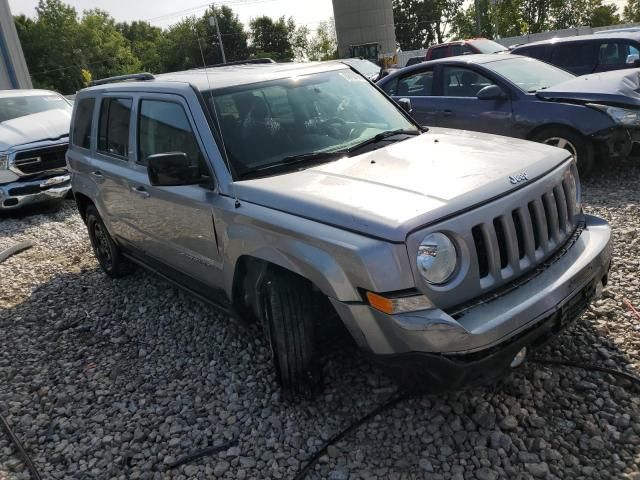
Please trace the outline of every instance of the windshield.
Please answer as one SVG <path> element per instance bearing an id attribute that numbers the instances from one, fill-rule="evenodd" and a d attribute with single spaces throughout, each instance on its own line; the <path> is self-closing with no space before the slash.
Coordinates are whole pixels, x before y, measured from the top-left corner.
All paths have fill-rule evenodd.
<path id="1" fill-rule="evenodd" d="M 0 123 L 17 118 L 49 110 L 58 109 L 71 110 L 70 104 L 61 97 L 57 95 L 52 94 L 50 95 L 38 95 L 26 96 L 4 97 L 0 97 Z"/>
<path id="2" fill-rule="evenodd" d="M 516 57 L 508 59 L 484 64 L 484 66 L 509 80 L 525 91 L 531 93 L 548 88 L 565 81 L 575 78 L 573 74 L 548 64 L 532 58 Z"/>
<path id="3" fill-rule="evenodd" d="M 476 40 L 472 40 L 467 43 L 470 43 L 482 53 L 485 54 L 489 54 L 503 52 L 508 50 L 507 48 L 500 44 L 491 40 L 485 39 L 478 39 Z"/>
<path id="4" fill-rule="evenodd" d="M 335 71 L 282 79 L 213 92 L 216 112 L 219 120 L 226 149 L 236 178 L 248 178 L 250 173 L 281 164 L 291 158 L 303 156 L 330 161 L 336 159 L 329 156 L 331 152 L 345 151 L 367 141 L 371 141 L 384 132 L 399 130 L 418 132 L 418 128 L 406 118 L 390 100 L 359 75 L 351 70 L 344 69 Z"/>

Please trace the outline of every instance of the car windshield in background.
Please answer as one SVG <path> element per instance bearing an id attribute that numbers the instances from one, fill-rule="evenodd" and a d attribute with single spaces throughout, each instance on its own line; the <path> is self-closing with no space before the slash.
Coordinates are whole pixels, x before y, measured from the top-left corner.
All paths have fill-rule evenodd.
<path id="1" fill-rule="evenodd" d="M 491 40 L 485 39 L 478 39 L 467 42 L 470 43 L 482 53 L 485 54 L 489 54 L 502 52 L 509 51 L 506 47 L 498 43 Z"/>
<path id="2" fill-rule="evenodd" d="M 60 109 L 71 111 L 71 107 L 69 103 L 62 98 L 56 95 L 34 95 L 28 96 L 4 97 L 0 98 L 0 123 L 17 118 L 49 110 Z"/>
<path id="3" fill-rule="evenodd" d="M 334 160 L 347 151 L 384 138 L 400 140 L 404 138 L 393 132 L 419 133 L 417 127 L 407 119 L 392 102 L 358 74 L 350 70 L 344 69 L 335 71 L 282 79 L 213 92 L 216 113 L 219 119 L 226 149 L 236 177 L 250 178 L 258 172 L 270 172 L 276 168 L 283 170 L 298 168 L 301 160 L 323 162 Z"/>
<path id="4" fill-rule="evenodd" d="M 525 91 L 531 93 L 548 88 L 576 77 L 572 74 L 543 62 L 530 58 L 518 57 L 487 63 L 484 66 L 507 79 Z"/>

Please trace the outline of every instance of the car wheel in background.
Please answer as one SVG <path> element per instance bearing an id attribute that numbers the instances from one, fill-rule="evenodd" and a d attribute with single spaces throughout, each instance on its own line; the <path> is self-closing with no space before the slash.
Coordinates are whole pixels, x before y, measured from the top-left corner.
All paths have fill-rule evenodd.
<path id="1" fill-rule="evenodd" d="M 564 149 L 571 153 L 575 157 L 580 174 L 585 176 L 589 174 L 593 168 L 594 164 L 594 153 L 593 148 L 589 140 L 579 133 L 567 128 L 559 127 L 549 127 L 540 131 L 533 136 L 531 140 Z"/>
<path id="2" fill-rule="evenodd" d="M 267 275 L 261 293 L 261 306 L 264 328 L 271 347 L 272 356 L 277 378 L 287 397 L 294 400 L 299 397 L 311 398 L 322 389 L 322 370 L 315 337 L 316 298 L 309 284 L 305 279 L 286 271 L 274 268 Z"/>
<path id="3" fill-rule="evenodd" d="M 96 258 L 105 272 L 110 276 L 114 278 L 118 278 L 129 274 L 133 269 L 133 265 L 123 257 L 122 252 L 112 239 L 103 222 L 95 206 L 89 205 L 86 211 L 86 222 L 90 239 Z"/>

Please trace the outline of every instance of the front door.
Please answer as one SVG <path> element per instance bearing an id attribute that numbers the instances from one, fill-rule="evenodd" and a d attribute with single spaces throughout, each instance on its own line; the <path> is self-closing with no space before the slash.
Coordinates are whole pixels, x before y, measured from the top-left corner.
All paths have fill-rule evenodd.
<path id="1" fill-rule="evenodd" d="M 470 68 L 455 66 L 444 66 L 440 77 L 441 81 L 440 96 L 430 98 L 429 106 L 435 113 L 434 125 L 451 128 L 477 131 L 496 134 L 508 135 L 512 134 L 514 123 L 511 101 L 509 97 L 498 99 L 482 100 L 477 98 L 478 92 L 484 87 L 496 84 L 492 80 Z"/>
<path id="2" fill-rule="evenodd" d="M 134 245 L 162 266 L 167 266 L 183 276 L 186 281 L 195 280 L 210 287 L 222 287 L 222 257 L 215 226 L 214 207 L 221 200 L 212 187 L 213 182 L 196 185 L 172 186 L 152 186 L 148 177 L 146 159 L 155 154 L 174 152 L 185 153 L 194 165 L 198 165 L 204 176 L 212 180 L 212 172 L 202 152 L 200 141 L 187 104 L 181 97 L 172 94 L 141 98 L 138 103 L 136 124 L 137 156 L 135 171 L 129 182 L 129 195 L 136 212 L 135 225 L 139 232 Z M 197 290 L 199 285 L 186 285 Z"/>

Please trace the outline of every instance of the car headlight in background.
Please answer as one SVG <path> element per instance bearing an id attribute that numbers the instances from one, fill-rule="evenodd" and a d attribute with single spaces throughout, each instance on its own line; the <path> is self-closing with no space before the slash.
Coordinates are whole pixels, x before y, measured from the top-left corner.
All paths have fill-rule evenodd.
<path id="1" fill-rule="evenodd" d="M 587 104 L 588 106 L 604 112 L 612 118 L 615 123 L 626 126 L 640 126 L 640 109 L 629 109 L 597 104 Z"/>
<path id="2" fill-rule="evenodd" d="M 4 170 L 8 169 L 8 155 L 5 153 L 0 152 L 0 170 Z"/>
<path id="3" fill-rule="evenodd" d="M 417 261 L 417 266 L 421 276 L 428 283 L 434 285 L 439 285 L 447 282 L 452 277 L 456 270 L 458 260 L 455 246 L 452 240 L 446 235 L 440 232 L 436 232 L 428 235 L 423 239 L 418 248 Z"/>

